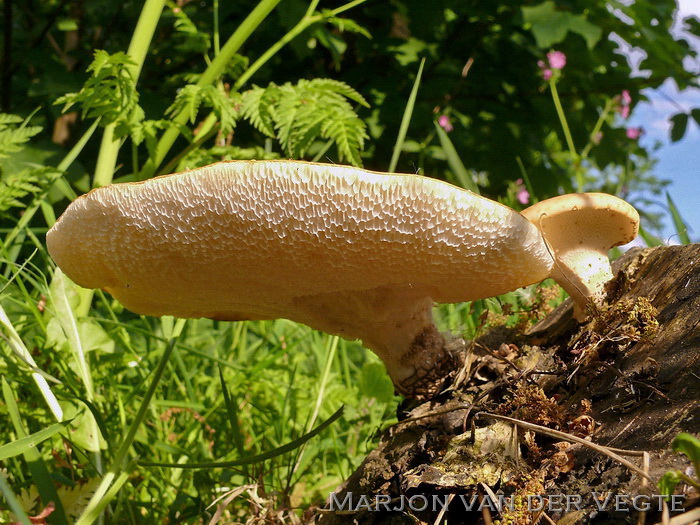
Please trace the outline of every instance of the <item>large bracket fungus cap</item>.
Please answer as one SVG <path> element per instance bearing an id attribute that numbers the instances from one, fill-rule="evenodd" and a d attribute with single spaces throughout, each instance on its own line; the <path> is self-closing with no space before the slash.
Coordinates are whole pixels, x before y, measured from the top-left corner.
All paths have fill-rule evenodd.
<path id="1" fill-rule="evenodd" d="M 101 187 L 75 200 L 47 234 L 48 251 L 64 272 L 80 286 L 106 289 L 129 309 L 140 314 L 206 317 L 223 320 L 288 318 L 349 339 L 360 339 L 383 359 L 398 390 L 409 396 L 429 395 L 439 389 L 446 373 L 455 366 L 432 319 L 433 302 L 460 302 L 497 295 L 548 277 L 553 263 L 538 229 L 514 210 L 444 182 L 420 176 L 377 173 L 349 167 L 289 161 L 233 161 L 135 183 Z"/>
<path id="2" fill-rule="evenodd" d="M 616 196 L 600 193 L 582 193 L 564 195 L 539 202 L 521 212 L 529 220 L 539 228 L 552 251 L 555 261 L 551 276 L 567 291 L 574 301 L 574 316 L 580 320 L 585 317 L 586 307 L 589 302 L 599 303 L 604 298 L 604 284 L 613 279 L 608 254 L 610 248 L 630 242 L 636 237 L 639 226 L 639 213 L 629 204 Z"/>

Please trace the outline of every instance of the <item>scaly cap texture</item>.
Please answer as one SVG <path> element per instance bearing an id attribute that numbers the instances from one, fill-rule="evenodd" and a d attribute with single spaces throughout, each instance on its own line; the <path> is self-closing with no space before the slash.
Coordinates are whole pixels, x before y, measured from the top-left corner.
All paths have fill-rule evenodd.
<path id="1" fill-rule="evenodd" d="M 211 318 L 227 320 L 288 318 L 334 334 L 362 339 L 386 360 L 412 341 L 432 319 L 429 310 L 433 302 L 457 302 L 492 296 L 540 281 L 549 275 L 552 261 L 538 228 L 508 207 L 440 181 L 420 176 L 376 173 L 349 167 L 289 161 L 233 161 L 135 183 L 119 184 L 97 189 L 75 200 L 47 235 L 48 249 L 56 262 L 67 275 L 82 287 L 106 289 L 129 309 L 140 314 Z"/>

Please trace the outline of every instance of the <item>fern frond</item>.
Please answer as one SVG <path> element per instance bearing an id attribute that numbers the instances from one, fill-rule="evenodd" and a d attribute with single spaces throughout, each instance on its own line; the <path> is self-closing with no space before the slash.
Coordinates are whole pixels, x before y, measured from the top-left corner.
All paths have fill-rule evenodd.
<path id="1" fill-rule="evenodd" d="M 17 172 L 9 173 L 2 173 L 0 180 L 0 212 L 4 212 L 11 208 L 23 208 L 27 205 L 20 200 L 28 195 L 38 193 L 51 175 L 57 172 L 55 169 L 48 167 L 41 167 L 37 168 L 28 168 Z"/>
<path id="2" fill-rule="evenodd" d="M 242 116 L 246 119 L 259 131 L 269 137 L 273 138 L 277 135 L 275 133 L 274 105 L 277 99 L 278 89 L 276 85 L 272 84 L 267 89 L 256 86 L 249 90 L 243 93 L 242 98 L 240 111 Z"/>
<path id="3" fill-rule="evenodd" d="M 131 70 L 135 63 L 127 54 L 120 52 L 111 55 L 103 50 L 96 50 L 93 61 L 88 68 L 88 72 L 92 73 L 79 92 L 75 93 L 69 93 L 56 100 L 55 104 L 64 104 L 64 112 L 76 105 L 81 106 L 83 115 L 89 117 L 101 117 L 101 125 L 126 123 L 135 121 L 135 112 L 143 113 L 138 104 L 139 97 Z"/>
<path id="4" fill-rule="evenodd" d="M 179 90 L 174 101 L 170 107 L 168 107 L 165 113 L 170 116 L 185 112 L 188 114 L 188 119 L 191 123 L 195 122 L 196 116 L 200 105 L 202 101 L 202 89 L 200 86 L 193 84 L 188 84 Z"/>
<path id="5" fill-rule="evenodd" d="M 220 124 L 222 133 L 227 134 L 233 129 L 239 116 L 237 107 L 240 102 L 240 96 L 236 93 L 230 96 L 220 87 L 211 85 L 203 87 L 193 84 L 185 86 L 179 91 L 173 104 L 166 110 L 166 114 L 171 115 L 177 114 L 183 111 L 187 113 L 191 123 L 195 122 L 199 110 L 201 106 L 210 108 L 216 116 Z"/>
<path id="6" fill-rule="evenodd" d="M 181 41 L 175 46 L 180 50 L 186 52 L 199 52 L 206 53 L 210 46 L 210 36 L 206 33 L 199 31 L 196 25 L 186 13 L 182 7 L 171 1 L 167 1 L 167 5 L 170 9 L 172 14 L 175 18 L 174 27 Z"/>
<path id="7" fill-rule="evenodd" d="M 0 113 L 0 158 L 6 158 L 9 154 L 17 152 L 21 150 L 21 146 L 34 136 L 41 132 L 42 127 L 38 126 L 29 126 L 27 121 L 18 116 L 9 114 Z"/>
<path id="8" fill-rule="evenodd" d="M 287 154 L 296 158 L 303 157 L 313 143 L 320 138 L 331 139 L 337 143 L 340 160 L 346 160 L 356 165 L 361 165 L 360 152 L 367 136 L 364 123 L 357 116 L 349 100 L 368 106 L 366 100 L 357 92 L 346 84 L 332 79 L 315 79 L 311 80 L 300 80 L 296 85 L 289 83 L 280 86 L 273 84 L 264 89 L 256 86 L 242 95 L 241 115 L 252 123 L 254 127 L 268 136 L 275 136 Z"/>

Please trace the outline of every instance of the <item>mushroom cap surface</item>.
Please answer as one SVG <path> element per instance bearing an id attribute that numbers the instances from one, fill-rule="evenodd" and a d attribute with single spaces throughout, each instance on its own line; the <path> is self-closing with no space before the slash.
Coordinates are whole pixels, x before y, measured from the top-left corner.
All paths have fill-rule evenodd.
<path id="1" fill-rule="evenodd" d="M 206 317 L 225 320 L 288 318 L 314 326 L 314 297 L 323 298 L 318 304 L 327 305 L 334 297 L 355 299 L 364 293 L 401 294 L 408 298 L 429 297 L 438 302 L 458 302 L 497 295 L 547 278 L 553 263 L 538 229 L 510 208 L 449 184 L 421 176 L 377 173 L 350 167 L 291 161 L 231 161 L 136 183 L 116 184 L 94 190 L 74 201 L 47 234 L 47 248 L 58 265 L 75 283 L 88 288 L 104 288 L 136 314 Z M 371 305 L 357 306 L 346 307 L 371 310 Z"/>
<path id="2" fill-rule="evenodd" d="M 613 247 L 631 242 L 637 235 L 639 224 L 639 215 L 635 208 L 620 198 L 605 193 L 579 193 L 559 196 L 541 201 L 521 212 L 526 218 L 539 227 L 545 237 L 554 249 L 575 249 L 579 246 L 585 246 L 590 249 L 605 253 Z"/>

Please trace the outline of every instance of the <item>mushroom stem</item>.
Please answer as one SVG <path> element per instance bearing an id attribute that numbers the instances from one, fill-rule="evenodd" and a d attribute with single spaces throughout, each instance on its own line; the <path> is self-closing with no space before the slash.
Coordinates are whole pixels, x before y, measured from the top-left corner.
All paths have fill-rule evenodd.
<path id="1" fill-rule="evenodd" d="M 605 298 L 604 285 L 613 278 L 609 259 L 607 253 L 601 253 L 588 250 L 575 250 L 564 255 L 556 260 L 550 277 L 556 281 L 571 297 L 574 303 L 574 317 L 578 320 L 583 320 L 586 315 L 586 308 L 588 304 L 600 305 Z"/>
<path id="2" fill-rule="evenodd" d="M 373 351 L 382 359 L 398 392 L 411 397 L 424 398 L 437 394 L 454 369 L 454 358 L 446 348 L 446 340 L 434 324 L 432 310 L 434 303 L 430 297 L 417 297 L 408 289 L 379 288 L 371 291 L 349 292 L 342 294 L 327 294 L 295 299 L 293 307 L 298 312 L 297 320 L 322 331 L 338 335 L 351 340 L 360 339 L 364 346 Z"/>

